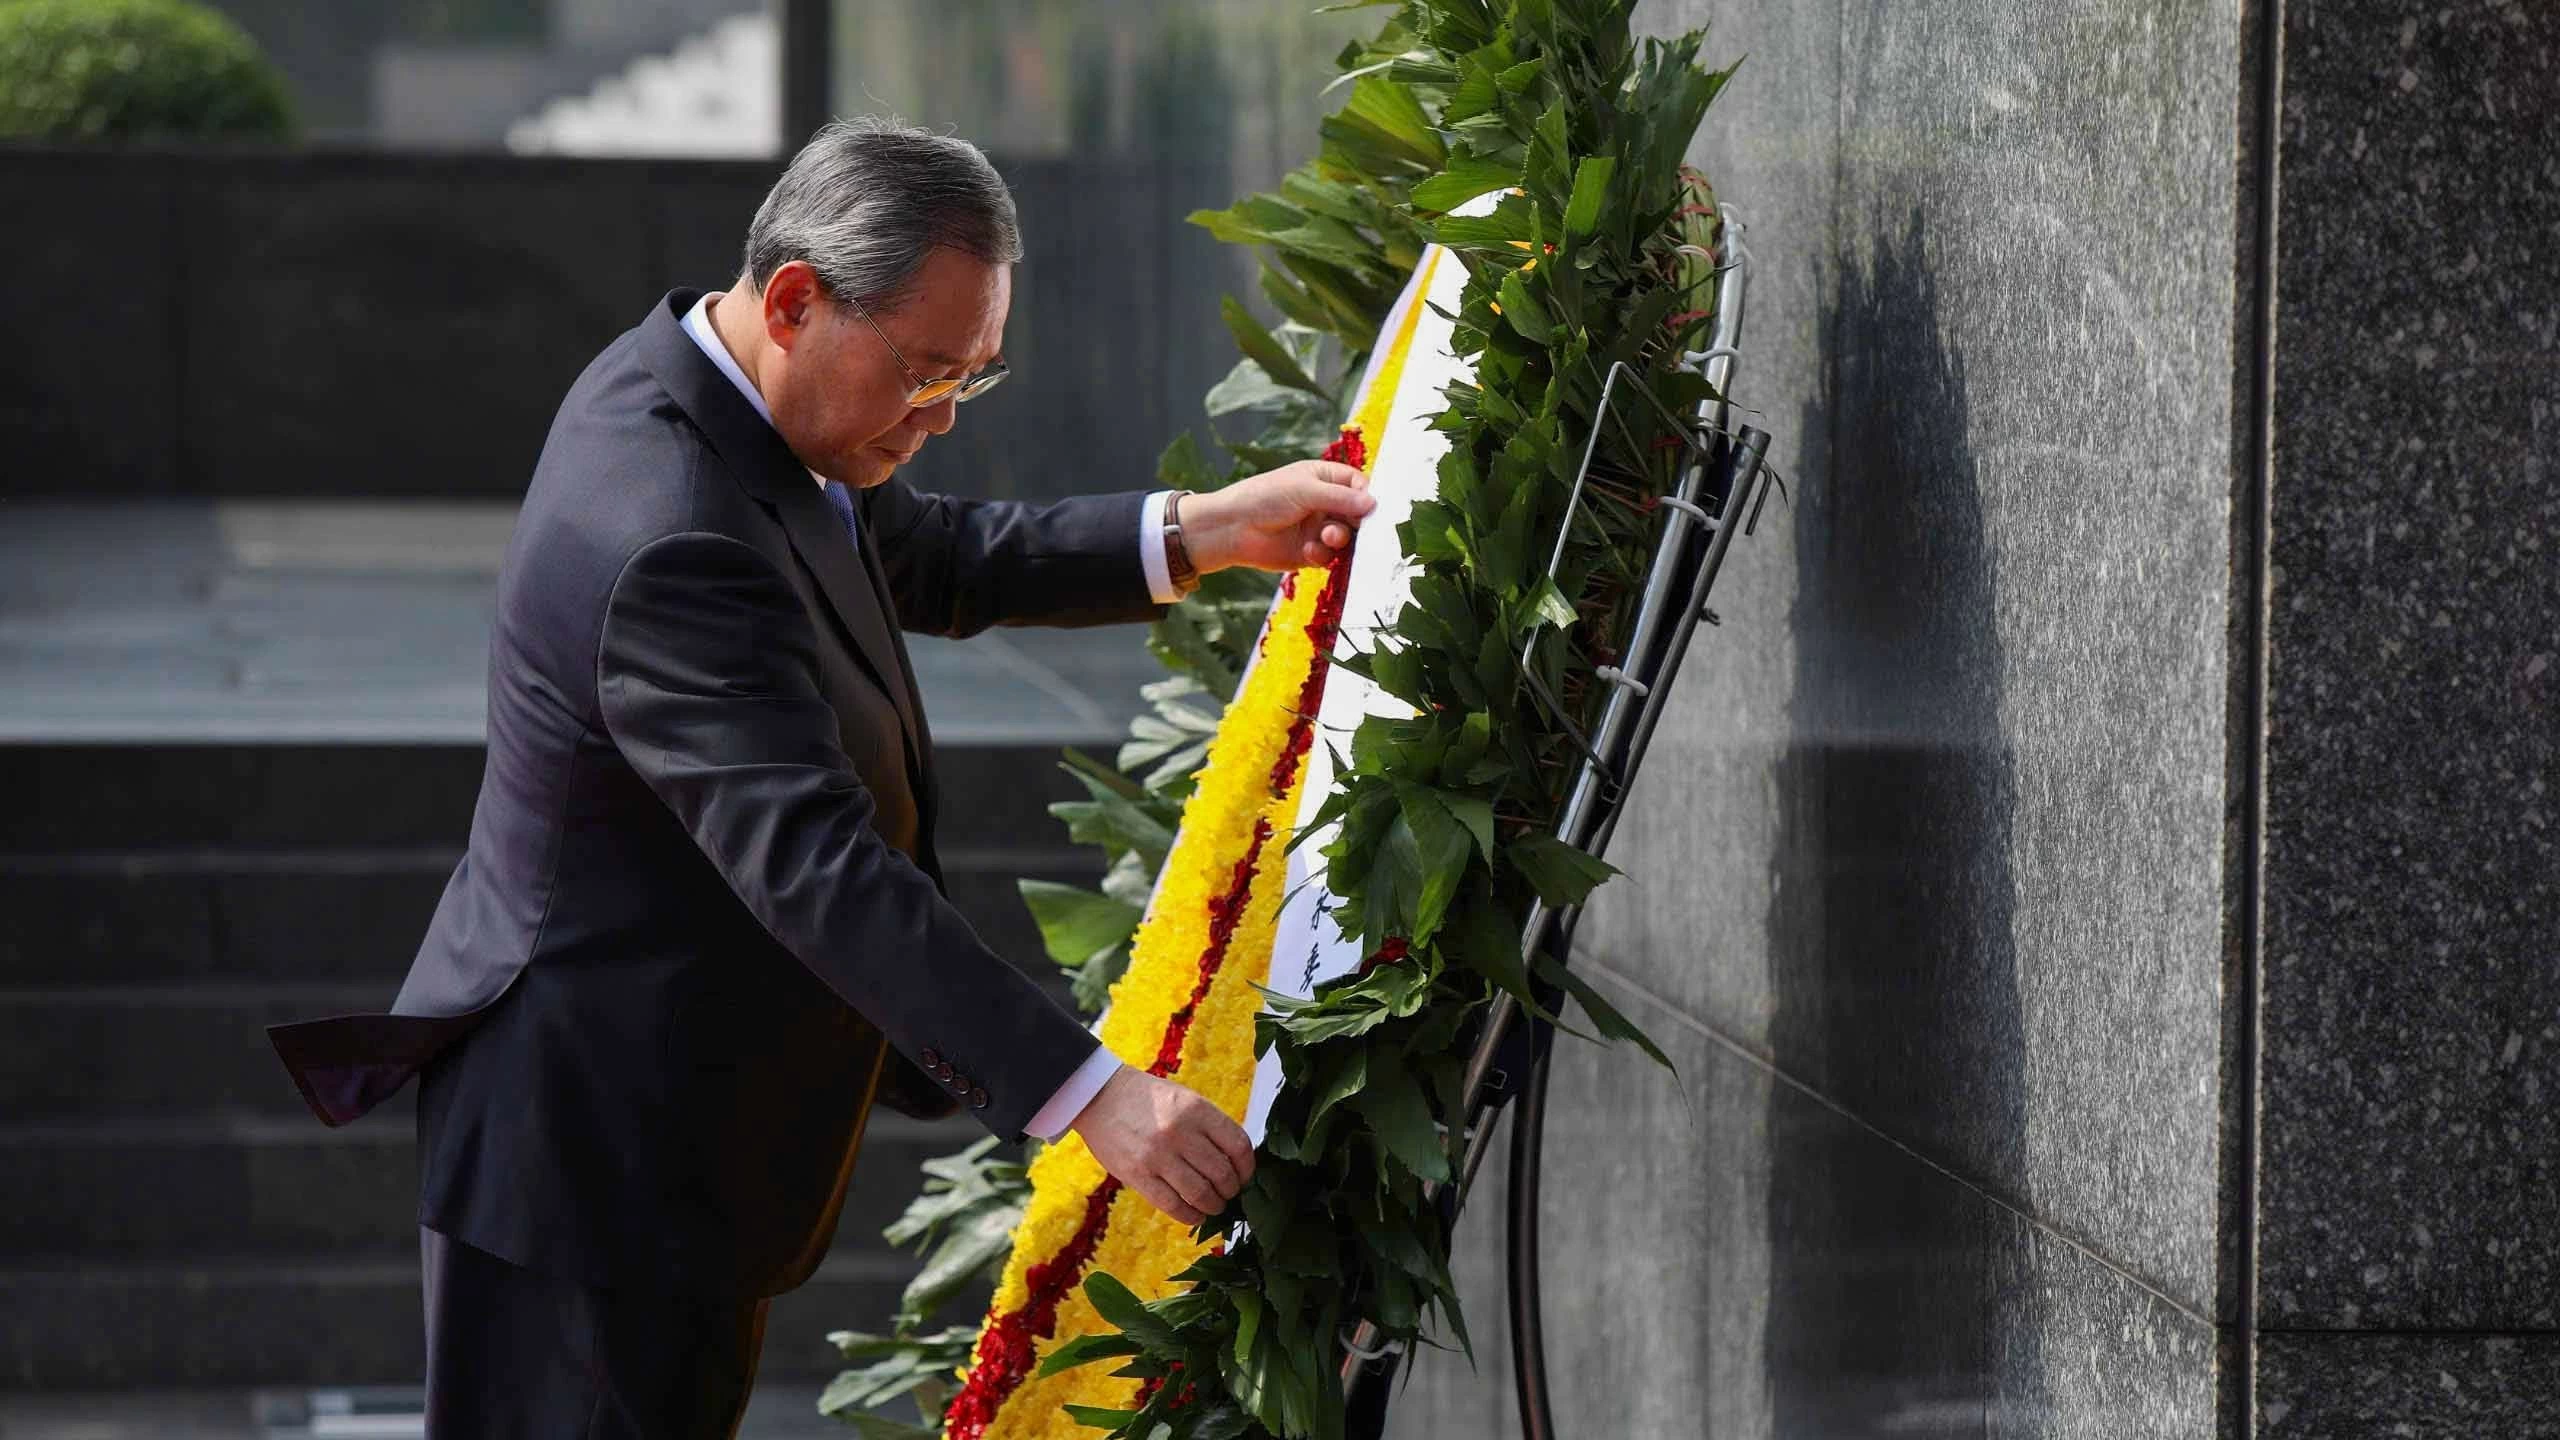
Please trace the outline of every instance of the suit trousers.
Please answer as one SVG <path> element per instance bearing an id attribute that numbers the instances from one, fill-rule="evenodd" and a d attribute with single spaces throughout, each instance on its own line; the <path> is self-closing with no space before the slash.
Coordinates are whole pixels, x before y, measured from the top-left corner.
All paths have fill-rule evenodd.
<path id="1" fill-rule="evenodd" d="M 426 1429 L 427 1440 L 732 1440 L 744 1415 L 759 1359 L 769 1301 L 729 1302 L 597 1287 L 539 1273 L 421 1226 L 427 1344 Z"/>

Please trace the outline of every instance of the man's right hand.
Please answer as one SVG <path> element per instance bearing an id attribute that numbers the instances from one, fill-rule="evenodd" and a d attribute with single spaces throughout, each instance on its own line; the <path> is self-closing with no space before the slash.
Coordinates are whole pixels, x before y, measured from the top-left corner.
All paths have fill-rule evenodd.
<path id="1" fill-rule="evenodd" d="M 1182 1224 L 1194 1227 L 1223 1208 L 1251 1176 L 1255 1162 L 1251 1145 L 1243 1129 L 1213 1103 L 1185 1087 L 1125 1065 L 1117 1070 L 1071 1124 L 1106 1171 Z"/>

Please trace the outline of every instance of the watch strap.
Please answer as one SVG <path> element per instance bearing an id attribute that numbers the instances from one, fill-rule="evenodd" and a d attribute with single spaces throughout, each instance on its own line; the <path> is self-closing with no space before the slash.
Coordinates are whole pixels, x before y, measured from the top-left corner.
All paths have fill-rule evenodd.
<path id="1" fill-rule="evenodd" d="M 1180 502 L 1192 491 L 1177 489 L 1167 497 L 1162 532 L 1169 582 L 1179 594 L 1186 596 L 1198 588 L 1201 577 L 1187 550 L 1180 519 Z"/>

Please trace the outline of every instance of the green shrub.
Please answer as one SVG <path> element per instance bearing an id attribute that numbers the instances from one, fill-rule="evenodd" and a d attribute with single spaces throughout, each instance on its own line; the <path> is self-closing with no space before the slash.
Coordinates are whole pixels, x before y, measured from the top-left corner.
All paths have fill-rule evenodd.
<path id="1" fill-rule="evenodd" d="M 0 136 L 87 140 L 174 136 L 283 136 L 293 128 L 290 105 L 282 79 L 248 36 L 229 19 L 191 0 L 0 0 Z"/>

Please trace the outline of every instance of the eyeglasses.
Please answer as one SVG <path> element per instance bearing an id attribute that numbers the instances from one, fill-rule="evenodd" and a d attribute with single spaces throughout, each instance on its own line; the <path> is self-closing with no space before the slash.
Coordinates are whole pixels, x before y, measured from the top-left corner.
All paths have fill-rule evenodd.
<path id="1" fill-rule="evenodd" d="M 905 361 L 894 344 L 859 300 L 845 295 L 844 300 L 856 310 L 880 339 L 913 387 L 904 401 L 910 409 L 926 408 L 949 396 L 957 403 L 974 399 L 1005 379 L 1010 370 L 1000 359 L 973 375 L 928 381 L 921 379 Z"/>

